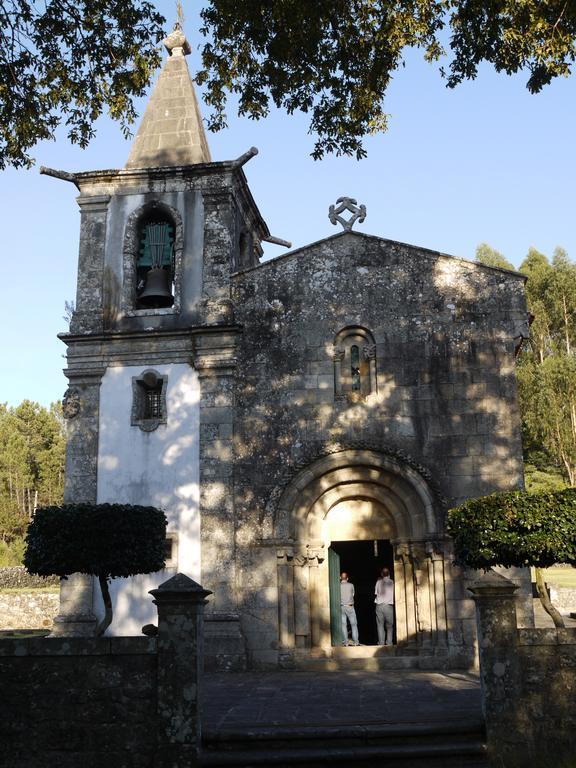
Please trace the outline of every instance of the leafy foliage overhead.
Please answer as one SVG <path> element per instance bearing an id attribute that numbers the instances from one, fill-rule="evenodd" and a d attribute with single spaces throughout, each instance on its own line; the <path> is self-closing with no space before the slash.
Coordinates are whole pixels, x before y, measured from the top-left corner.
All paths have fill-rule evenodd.
<path id="1" fill-rule="evenodd" d="M 481 61 L 509 74 L 524 70 L 529 73 L 527 88 L 535 93 L 557 76 L 569 74 L 576 55 L 576 4 L 562 0 L 488 0 L 314 0 L 263 0 L 243 3 L 236 0 L 209 0 L 201 12 L 204 25 L 201 31 L 210 38 L 203 47 L 203 68 L 197 79 L 208 86 L 208 102 L 214 110 L 209 127 L 217 130 L 226 124 L 225 107 L 228 90 L 239 95 L 239 112 L 257 119 L 267 115 L 270 102 L 292 114 L 296 109 L 311 113 L 310 131 L 318 135 L 313 154 L 318 159 L 328 152 L 365 156 L 361 137 L 386 128 L 384 97 L 395 71 L 403 64 L 406 47 L 421 48 L 427 61 L 437 61 L 447 54 L 447 67 L 441 70 L 450 88 L 476 76 Z"/>
<path id="2" fill-rule="evenodd" d="M 106 108 L 112 118 L 119 121 L 125 134 L 135 117 L 132 98 L 143 95 L 153 72 L 160 62 L 160 54 L 155 44 L 162 38 L 164 19 L 147 0 L 50 0 L 38 3 L 28 0 L 0 0 L 0 169 L 9 164 L 16 167 L 29 166 L 32 160 L 28 152 L 40 139 L 53 139 L 56 128 L 62 122 L 67 126 L 69 139 L 83 147 L 94 135 L 93 124 Z"/>
<path id="3" fill-rule="evenodd" d="M 498 493 L 468 501 L 448 513 L 448 532 L 453 537 L 456 559 L 461 566 L 477 569 L 488 569 L 494 566 L 517 567 L 529 566 L 547 567 L 556 563 L 576 564 L 576 488 L 567 488 L 556 492 L 527 493 L 520 491 Z"/>
<path id="4" fill-rule="evenodd" d="M 163 512 L 153 507 L 115 504 L 69 504 L 58 507 L 47 507 L 38 509 L 28 531 L 24 564 L 30 572 L 44 576 L 50 575 L 67 576 L 76 572 L 107 578 L 124 577 L 161 570 L 165 564 L 165 550 L 166 518 Z"/>

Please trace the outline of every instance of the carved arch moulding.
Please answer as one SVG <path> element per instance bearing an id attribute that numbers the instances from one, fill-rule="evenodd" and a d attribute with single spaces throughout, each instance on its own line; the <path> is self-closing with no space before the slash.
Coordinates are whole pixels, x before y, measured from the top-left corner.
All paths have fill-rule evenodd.
<path id="1" fill-rule="evenodd" d="M 438 522 L 442 522 L 447 508 L 447 502 L 431 472 L 406 452 L 390 444 L 377 441 L 356 441 L 336 442 L 328 444 L 318 442 L 309 444 L 294 463 L 279 478 L 270 496 L 261 516 L 261 523 L 264 518 L 274 521 L 274 529 L 278 528 L 279 509 L 285 509 L 285 503 L 291 487 L 299 488 L 316 475 L 321 477 L 322 471 L 319 462 L 327 457 L 337 457 L 339 453 L 344 461 L 350 461 L 350 458 L 343 455 L 350 452 L 363 453 L 370 453 L 382 456 L 395 463 L 401 474 L 409 473 L 419 487 L 426 487 Z M 361 460 L 361 456 L 357 455 L 355 460 Z"/>

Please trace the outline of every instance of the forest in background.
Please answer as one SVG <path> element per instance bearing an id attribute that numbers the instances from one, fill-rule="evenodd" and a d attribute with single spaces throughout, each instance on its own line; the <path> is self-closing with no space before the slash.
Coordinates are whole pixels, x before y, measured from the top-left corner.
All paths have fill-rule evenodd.
<path id="1" fill-rule="evenodd" d="M 551 259 L 534 248 L 530 248 L 518 271 L 528 276 L 526 291 L 528 309 L 533 318 L 530 329 L 530 339 L 523 344 L 517 359 L 517 376 L 522 425 L 526 487 L 528 492 L 576 485 L 576 264 L 570 260 L 565 250 L 557 247 Z M 503 255 L 486 244 L 482 244 L 477 248 L 476 259 L 482 263 L 508 269 L 516 269 Z"/>
<path id="2" fill-rule="evenodd" d="M 557 248 L 551 259 L 532 247 L 518 270 L 528 276 L 526 290 L 529 311 L 533 317 L 529 339 L 523 345 L 517 359 L 517 372 L 523 436 L 526 488 L 533 491 L 576 485 L 576 266 L 562 248 Z M 16 407 L 0 404 L 0 567 L 20 564 L 23 552 L 26 529 L 37 507 L 61 503 L 63 499 L 65 442 L 64 423 L 60 404 L 51 404 L 50 409 L 26 400 Z M 485 243 L 477 248 L 476 259 L 483 264 L 510 269 L 515 267 L 500 253 Z"/>
<path id="3" fill-rule="evenodd" d="M 63 419 L 60 404 L 54 404 L 48 409 L 36 403 L 26 400 L 14 408 L 0 403 L 0 567 L 20 564 L 24 548 L 24 535 L 36 508 L 41 506 L 61 503 L 63 499 L 65 440 Z"/>

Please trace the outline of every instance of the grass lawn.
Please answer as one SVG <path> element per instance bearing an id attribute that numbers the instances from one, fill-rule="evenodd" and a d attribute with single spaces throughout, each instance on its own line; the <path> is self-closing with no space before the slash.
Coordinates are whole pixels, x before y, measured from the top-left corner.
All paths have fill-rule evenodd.
<path id="1" fill-rule="evenodd" d="M 572 587 L 576 588 L 576 568 L 564 565 L 558 565 L 543 570 L 544 579 L 547 584 L 552 584 L 561 587 Z M 535 582 L 535 576 L 532 568 L 532 581 Z"/>
<path id="2" fill-rule="evenodd" d="M 48 635 L 51 630 L 49 629 L 16 629 L 12 630 L 0 630 L 0 640 L 5 639 L 21 639 L 35 637 L 43 637 Z"/>

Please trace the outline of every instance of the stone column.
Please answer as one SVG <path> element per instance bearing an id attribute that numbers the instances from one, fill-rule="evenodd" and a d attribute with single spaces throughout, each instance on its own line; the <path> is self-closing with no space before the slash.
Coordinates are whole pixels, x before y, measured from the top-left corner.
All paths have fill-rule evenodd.
<path id="1" fill-rule="evenodd" d="M 373 343 L 369 345 L 365 346 L 363 351 L 365 359 L 368 364 L 369 376 L 369 385 L 365 394 L 376 393 L 377 391 L 377 377 L 376 354 L 376 347 Z"/>
<path id="2" fill-rule="evenodd" d="M 69 379 L 70 385 L 63 398 L 63 414 L 66 419 L 67 440 L 64 497 L 65 503 L 85 502 L 97 503 L 97 480 L 100 384 L 105 368 L 93 369 L 68 369 L 65 373 Z M 85 574 L 73 574 L 66 579 L 61 579 L 60 602 L 60 611 L 54 622 L 51 636 L 81 636 L 86 637 L 94 635 L 97 619 L 93 612 L 93 577 Z"/>
<path id="3" fill-rule="evenodd" d="M 311 633 L 310 624 L 310 569 L 308 566 L 308 558 L 300 555 L 295 558 L 293 571 L 294 581 L 294 626 L 296 647 L 303 648 L 310 646 L 310 637 Z"/>
<path id="4" fill-rule="evenodd" d="M 233 257 L 237 249 L 235 241 L 235 202 L 232 194 L 228 189 L 214 191 L 203 192 L 204 214 L 204 240 L 203 263 L 202 306 L 204 321 L 208 323 L 219 322 L 217 316 L 223 303 L 230 299 L 230 283 L 229 276 L 232 270 Z"/>
<path id="5" fill-rule="evenodd" d="M 417 644 L 416 609 L 416 601 L 413 562 L 407 546 L 398 548 L 398 555 L 403 567 L 405 590 L 406 628 L 406 641 L 408 646 L 413 646 Z"/>
<path id="6" fill-rule="evenodd" d="M 320 558 L 313 554 L 309 554 L 308 563 L 310 583 L 310 645 L 314 648 L 320 648 L 324 639 L 322 616 L 320 573 Z"/>
<path id="7" fill-rule="evenodd" d="M 432 644 L 432 629 L 434 625 L 434 618 L 433 603 L 431 597 L 431 583 L 433 583 L 433 576 L 431 572 L 431 564 L 424 548 L 420 546 L 413 548 L 413 554 L 415 570 L 416 592 L 417 626 L 418 636 L 422 647 L 429 648 Z"/>
<path id="8" fill-rule="evenodd" d="M 200 412 L 200 481 L 201 485 L 200 506 L 202 561 L 202 581 L 216 592 L 216 598 L 212 606 L 213 611 L 237 612 L 237 597 L 236 593 L 234 491 L 233 475 L 234 461 L 234 377 L 236 365 L 236 338 L 240 330 L 235 326 L 201 328 L 194 332 L 194 344 L 193 363 L 199 377 L 201 389 Z"/>
<path id="9" fill-rule="evenodd" d="M 426 550 L 430 563 L 431 570 L 433 578 L 432 582 L 433 586 L 433 600 L 435 620 L 435 626 L 434 645 L 441 647 L 447 647 L 447 626 L 444 563 L 444 554 L 438 542 L 427 542 L 426 546 Z"/>
<path id="10" fill-rule="evenodd" d="M 211 593 L 183 574 L 179 573 L 150 592 L 158 609 L 158 631 L 157 640 L 158 676 L 157 710 L 158 724 L 158 747 L 153 768 L 188 768 L 196 764 L 201 744 L 200 694 L 203 656 L 203 614 L 207 596 Z"/>
<path id="11" fill-rule="evenodd" d="M 404 567 L 402 556 L 402 548 L 395 546 L 394 553 L 394 559 L 397 564 L 394 571 L 394 588 L 395 594 L 394 598 L 395 606 L 396 634 L 397 644 L 402 644 L 406 642 L 407 638 L 406 603 L 406 593 Z"/>
<path id="12" fill-rule="evenodd" d="M 310 606 L 311 618 L 311 638 L 313 647 L 331 647 L 330 612 L 329 603 L 328 571 L 323 542 L 316 541 L 307 546 L 309 583 L 311 598 Z"/>
<path id="13" fill-rule="evenodd" d="M 81 210 L 80 237 L 78 267 L 78 278 L 75 308 L 70 327 L 71 333 L 99 332 L 103 327 L 103 281 L 105 252 L 107 211 L 110 198 L 107 194 L 88 197 L 78 197 L 77 201 Z"/>
<path id="14" fill-rule="evenodd" d="M 290 649 L 294 647 L 295 641 L 294 616 L 294 556 L 292 550 L 288 549 L 277 550 L 278 597 L 279 625 L 279 640 L 281 649 Z"/>
<path id="15" fill-rule="evenodd" d="M 520 672 L 517 648 L 518 638 L 515 604 L 515 593 L 518 587 L 503 576 L 491 571 L 468 586 L 476 605 L 476 612 L 482 693 L 482 701 L 487 733 L 489 754 L 504 763 L 508 757 L 515 764 L 517 745 L 510 738 L 517 726 L 514 721 L 514 705 L 519 692 Z"/>
<path id="16" fill-rule="evenodd" d="M 342 395 L 342 362 L 344 358 L 345 352 L 342 347 L 335 347 L 333 352 L 334 370 L 334 381 L 335 395 L 338 396 Z"/>

